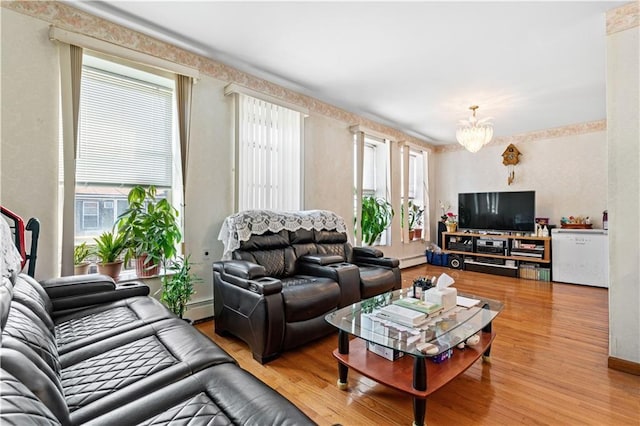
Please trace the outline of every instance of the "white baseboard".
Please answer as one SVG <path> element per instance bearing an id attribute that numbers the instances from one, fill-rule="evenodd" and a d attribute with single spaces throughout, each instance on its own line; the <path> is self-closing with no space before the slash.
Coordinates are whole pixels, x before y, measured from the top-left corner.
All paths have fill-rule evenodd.
<path id="1" fill-rule="evenodd" d="M 418 255 L 406 258 L 400 259 L 400 268 L 402 269 L 427 263 L 425 254 L 420 254 L 422 255 Z"/>
<path id="2" fill-rule="evenodd" d="M 194 321 L 206 318 L 210 318 L 214 316 L 213 299 L 204 300 L 188 304 L 184 317 L 190 319 Z"/>

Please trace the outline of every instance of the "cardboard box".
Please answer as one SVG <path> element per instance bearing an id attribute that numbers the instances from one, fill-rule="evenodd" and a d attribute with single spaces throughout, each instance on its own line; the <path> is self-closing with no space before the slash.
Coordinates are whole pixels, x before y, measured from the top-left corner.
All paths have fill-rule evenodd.
<path id="1" fill-rule="evenodd" d="M 393 349 L 371 342 L 367 342 L 367 349 L 372 352 L 387 359 L 387 360 L 394 361 L 404 356 L 404 352 Z"/>

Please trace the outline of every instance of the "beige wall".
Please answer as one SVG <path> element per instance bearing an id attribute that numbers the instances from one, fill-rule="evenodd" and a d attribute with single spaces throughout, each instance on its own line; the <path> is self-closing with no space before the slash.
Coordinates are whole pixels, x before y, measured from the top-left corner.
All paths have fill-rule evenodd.
<path id="1" fill-rule="evenodd" d="M 511 186 L 507 184 L 508 168 L 502 164 L 502 155 L 507 145 L 490 145 L 474 154 L 461 150 L 436 154 L 436 168 L 435 201 L 442 200 L 451 204 L 451 211 L 457 212 L 457 193 L 468 192 L 512 191 L 536 190 L 536 217 L 549 217 L 551 223 L 559 225 L 561 216 L 589 216 L 596 228 L 602 228 L 602 213 L 607 207 L 607 144 L 605 131 L 591 133 L 525 142 L 515 144 L 521 153 L 520 162 L 515 168 L 515 179 Z M 436 218 L 441 214 L 437 208 L 434 213 Z M 435 229 L 431 236 L 435 238 Z"/>
<path id="2" fill-rule="evenodd" d="M 59 270 L 58 247 L 58 142 L 59 84 L 57 47 L 48 38 L 48 24 L 2 8 L 1 17 L 2 59 L 1 86 L 1 109 L 2 125 L 1 170 L 0 181 L 3 205 L 26 219 L 36 216 L 41 223 L 40 246 L 37 262 L 37 276 L 41 278 L 57 275 Z"/>
<path id="3" fill-rule="evenodd" d="M 344 218 L 349 229 L 353 229 L 353 135 L 349 130 L 347 124 L 316 114 L 312 114 L 305 119 L 304 154 L 304 209 L 325 209 L 333 211 Z"/>
<path id="4" fill-rule="evenodd" d="M 59 237 L 57 183 L 58 169 L 58 56 L 56 44 L 48 40 L 49 23 L 2 8 L 3 47 L 2 52 L 2 202 L 24 217 L 39 216 L 43 227 L 37 272 L 38 279 L 55 276 L 59 273 L 57 246 Z M 202 74 L 194 88 L 185 221 L 185 247 L 195 265 L 193 271 L 204 280 L 191 302 L 188 316 L 198 318 L 212 315 L 212 278 L 211 263 L 222 256 L 223 247 L 217 238 L 222 221 L 233 212 L 234 160 L 233 123 L 233 97 L 223 95 L 227 82 Z M 353 136 L 349 129 L 349 123 L 312 112 L 305 120 L 304 173 L 304 208 L 333 210 L 344 218 L 348 225 L 353 227 Z M 422 244 L 416 243 L 402 247 L 397 237 L 393 247 L 383 248 L 388 254 L 401 257 L 407 252 L 423 253 Z M 159 285 L 158 280 L 148 280 L 154 294 Z M 204 257 L 204 250 L 210 250 L 209 258 Z"/>
<path id="5" fill-rule="evenodd" d="M 610 356 L 640 364 L 640 227 L 639 223 L 640 201 L 640 91 L 639 83 L 640 69 L 640 29 L 636 23 L 635 27 L 609 35 L 607 39 L 607 92 L 608 150 L 608 167 L 609 185 L 608 190 L 610 277 L 609 303 L 610 329 Z"/>

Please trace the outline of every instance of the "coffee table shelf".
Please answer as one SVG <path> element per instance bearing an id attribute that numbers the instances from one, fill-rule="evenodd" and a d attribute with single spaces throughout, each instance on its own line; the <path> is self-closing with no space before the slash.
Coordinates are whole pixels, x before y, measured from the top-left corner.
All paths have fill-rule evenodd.
<path id="1" fill-rule="evenodd" d="M 477 361 L 490 346 L 495 337 L 495 332 L 481 332 L 480 337 L 480 342 L 473 346 L 468 346 L 463 350 L 455 349 L 452 357 L 438 364 L 426 359 L 427 369 L 427 388 L 424 392 L 413 388 L 412 383 L 414 371 L 414 357 L 407 355 L 394 361 L 390 361 L 368 350 L 365 341 L 359 338 L 352 339 L 349 343 L 349 354 L 340 354 L 338 348 L 333 351 L 334 357 L 342 364 L 380 383 L 418 398 L 425 398 L 442 387 L 461 374 Z"/>
<path id="2" fill-rule="evenodd" d="M 492 329 L 492 322 L 504 307 L 501 302 L 471 295 L 462 295 L 478 301 L 472 306 L 455 306 L 448 310 L 429 316 L 424 322 L 413 327 L 406 327 L 379 317 L 378 310 L 412 295 L 412 289 L 401 289 L 352 304 L 327 315 L 325 319 L 338 329 L 338 348 L 332 352 L 338 363 L 338 386 L 342 389 L 348 388 L 348 370 L 352 369 L 380 383 L 410 395 L 413 399 L 414 425 L 422 426 L 425 420 L 427 397 L 460 375 L 481 357 L 488 360 L 492 343 L 496 336 Z M 394 351 L 403 352 L 403 356 L 393 362 L 368 350 L 367 343 L 373 343 Z M 428 356 L 417 349 L 422 342 L 434 345 L 438 352 Z M 435 363 L 429 358 L 443 353 L 448 350 L 453 350 L 453 356 L 440 363 Z M 467 346 L 462 350 L 455 347 L 460 343 L 465 342 L 476 334 L 480 338 L 477 344 Z"/>

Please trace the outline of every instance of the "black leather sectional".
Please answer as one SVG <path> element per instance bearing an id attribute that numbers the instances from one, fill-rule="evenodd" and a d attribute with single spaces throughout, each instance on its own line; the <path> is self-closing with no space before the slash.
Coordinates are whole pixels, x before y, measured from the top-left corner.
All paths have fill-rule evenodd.
<path id="1" fill-rule="evenodd" d="M 96 275 L 38 282 L 24 274 L 17 275 L 3 272 L 0 299 L 1 343 L 0 352 L 0 425 L 89 424 L 120 425 L 138 424 L 241 425 L 293 425 L 314 424 L 308 417 L 278 393 L 238 366 L 232 357 L 192 326 L 179 319 L 148 295 L 149 288 L 141 284 L 117 285 L 107 277 Z"/>
<path id="2" fill-rule="evenodd" d="M 239 248 L 232 253 L 232 259 L 214 263 L 214 299 L 215 329 L 218 334 L 232 334 L 244 340 L 251 348 L 254 359 L 262 363 L 269 362 L 282 352 L 304 344 L 335 331 L 324 319 L 327 314 L 339 308 L 401 287 L 401 277 L 398 259 L 384 257 L 382 252 L 373 248 L 352 247 L 348 241 L 346 233 L 333 229 L 315 230 L 298 229 L 294 231 L 267 232 L 250 236 L 248 240 L 240 242 Z"/>

